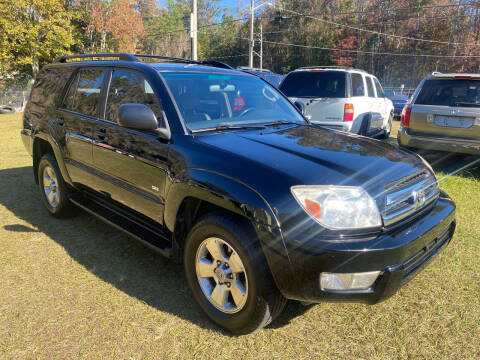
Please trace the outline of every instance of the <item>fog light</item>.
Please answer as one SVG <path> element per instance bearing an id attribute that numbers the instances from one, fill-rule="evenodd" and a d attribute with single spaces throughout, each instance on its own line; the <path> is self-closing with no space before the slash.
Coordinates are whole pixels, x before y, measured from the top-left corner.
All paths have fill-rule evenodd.
<path id="1" fill-rule="evenodd" d="M 322 272 L 320 276 L 320 285 L 322 289 L 327 290 L 364 290 L 370 288 L 378 277 L 381 271 L 371 271 L 373 272 L 351 273 L 332 273 Z"/>

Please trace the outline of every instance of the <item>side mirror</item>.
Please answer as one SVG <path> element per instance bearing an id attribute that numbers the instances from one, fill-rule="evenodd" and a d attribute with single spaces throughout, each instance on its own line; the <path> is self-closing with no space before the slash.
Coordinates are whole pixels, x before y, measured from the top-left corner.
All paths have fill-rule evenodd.
<path id="1" fill-rule="evenodd" d="M 306 111 L 306 107 L 305 107 L 304 103 L 297 101 L 296 100 L 294 104 L 301 113 L 303 115 L 305 115 Z"/>
<path id="2" fill-rule="evenodd" d="M 118 117 L 118 124 L 123 127 L 134 129 L 152 131 L 156 132 L 161 137 L 168 140 L 170 139 L 171 135 L 170 129 L 164 112 L 162 110 L 162 126 L 159 127 L 159 123 L 153 111 L 147 106 L 143 104 L 133 103 L 128 103 L 120 106 Z"/>

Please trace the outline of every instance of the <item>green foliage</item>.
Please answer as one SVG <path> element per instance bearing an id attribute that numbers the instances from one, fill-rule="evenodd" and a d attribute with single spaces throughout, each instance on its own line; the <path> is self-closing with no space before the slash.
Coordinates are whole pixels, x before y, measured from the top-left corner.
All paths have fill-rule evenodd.
<path id="1" fill-rule="evenodd" d="M 69 51 L 70 47 L 74 43 L 71 24 L 72 12 L 66 10 L 62 0 L 0 0 L 0 54 L 2 65 L 1 72 L 16 71 L 25 74 L 36 75 L 41 65 L 51 61 L 56 57 Z"/>
<path id="2" fill-rule="evenodd" d="M 385 85 L 415 87 L 420 79 L 432 71 L 480 71 L 480 39 L 480 0 L 473 0 L 467 6 L 441 0 L 305 0 L 285 0 L 277 7 L 260 7 L 255 13 L 255 51 L 259 53 L 260 25 L 263 25 L 263 66 L 277 72 L 285 73 L 300 66 L 317 65 L 349 65 L 364 69 L 377 75 Z M 0 74 L 14 71 L 24 74 L 35 74 L 40 66 L 58 55 L 70 52 L 76 53 L 126 51 L 184 57 L 190 57 L 190 24 L 191 0 L 167 0 L 163 8 L 154 0 L 0 0 Z M 248 7 L 238 9 L 237 13 L 223 6 L 220 0 L 198 0 L 198 53 L 200 59 L 218 59 L 233 65 L 246 65 L 248 57 L 249 17 Z M 415 41 L 410 38 L 429 39 L 434 41 Z M 259 66 L 259 58 L 255 55 L 254 66 Z M 434 57 L 422 57 L 421 54 L 430 54 Z M 417 56 L 400 56 L 394 54 L 408 54 Z M 440 57 L 446 56 L 461 56 L 456 58 Z"/>

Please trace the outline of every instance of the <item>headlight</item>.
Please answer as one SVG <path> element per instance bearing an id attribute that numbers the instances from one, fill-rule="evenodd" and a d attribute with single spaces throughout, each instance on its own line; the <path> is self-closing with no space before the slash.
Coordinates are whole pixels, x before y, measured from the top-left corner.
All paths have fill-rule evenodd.
<path id="1" fill-rule="evenodd" d="M 296 200 L 305 211 L 316 221 L 323 226 L 332 229 L 358 229 L 376 227 L 382 226 L 382 222 L 378 208 L 376 203 L 364 189 L 360 187 L 336 186 L 292 186 L 291 191 Z"/>

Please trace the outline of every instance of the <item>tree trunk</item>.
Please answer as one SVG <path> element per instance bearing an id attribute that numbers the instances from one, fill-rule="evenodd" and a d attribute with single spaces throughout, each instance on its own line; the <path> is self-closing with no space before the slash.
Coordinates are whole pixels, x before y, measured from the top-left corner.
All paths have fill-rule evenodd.
<path id="1" fill-rule="evenodd" d="M 32 72 L 33 78 L 37 78 L 36 77 L 39 71 L 39 62 L 37 57 L 35 55 L 32 60 Z"/>
<path id="2" fill-rule="evenodd" d="M 102 53 L 105 52 L 106 44 L 106 35 L 107 35 L 105 31 L 102 33 L 101 44 L 101 49 L 100 49 Z"/>

